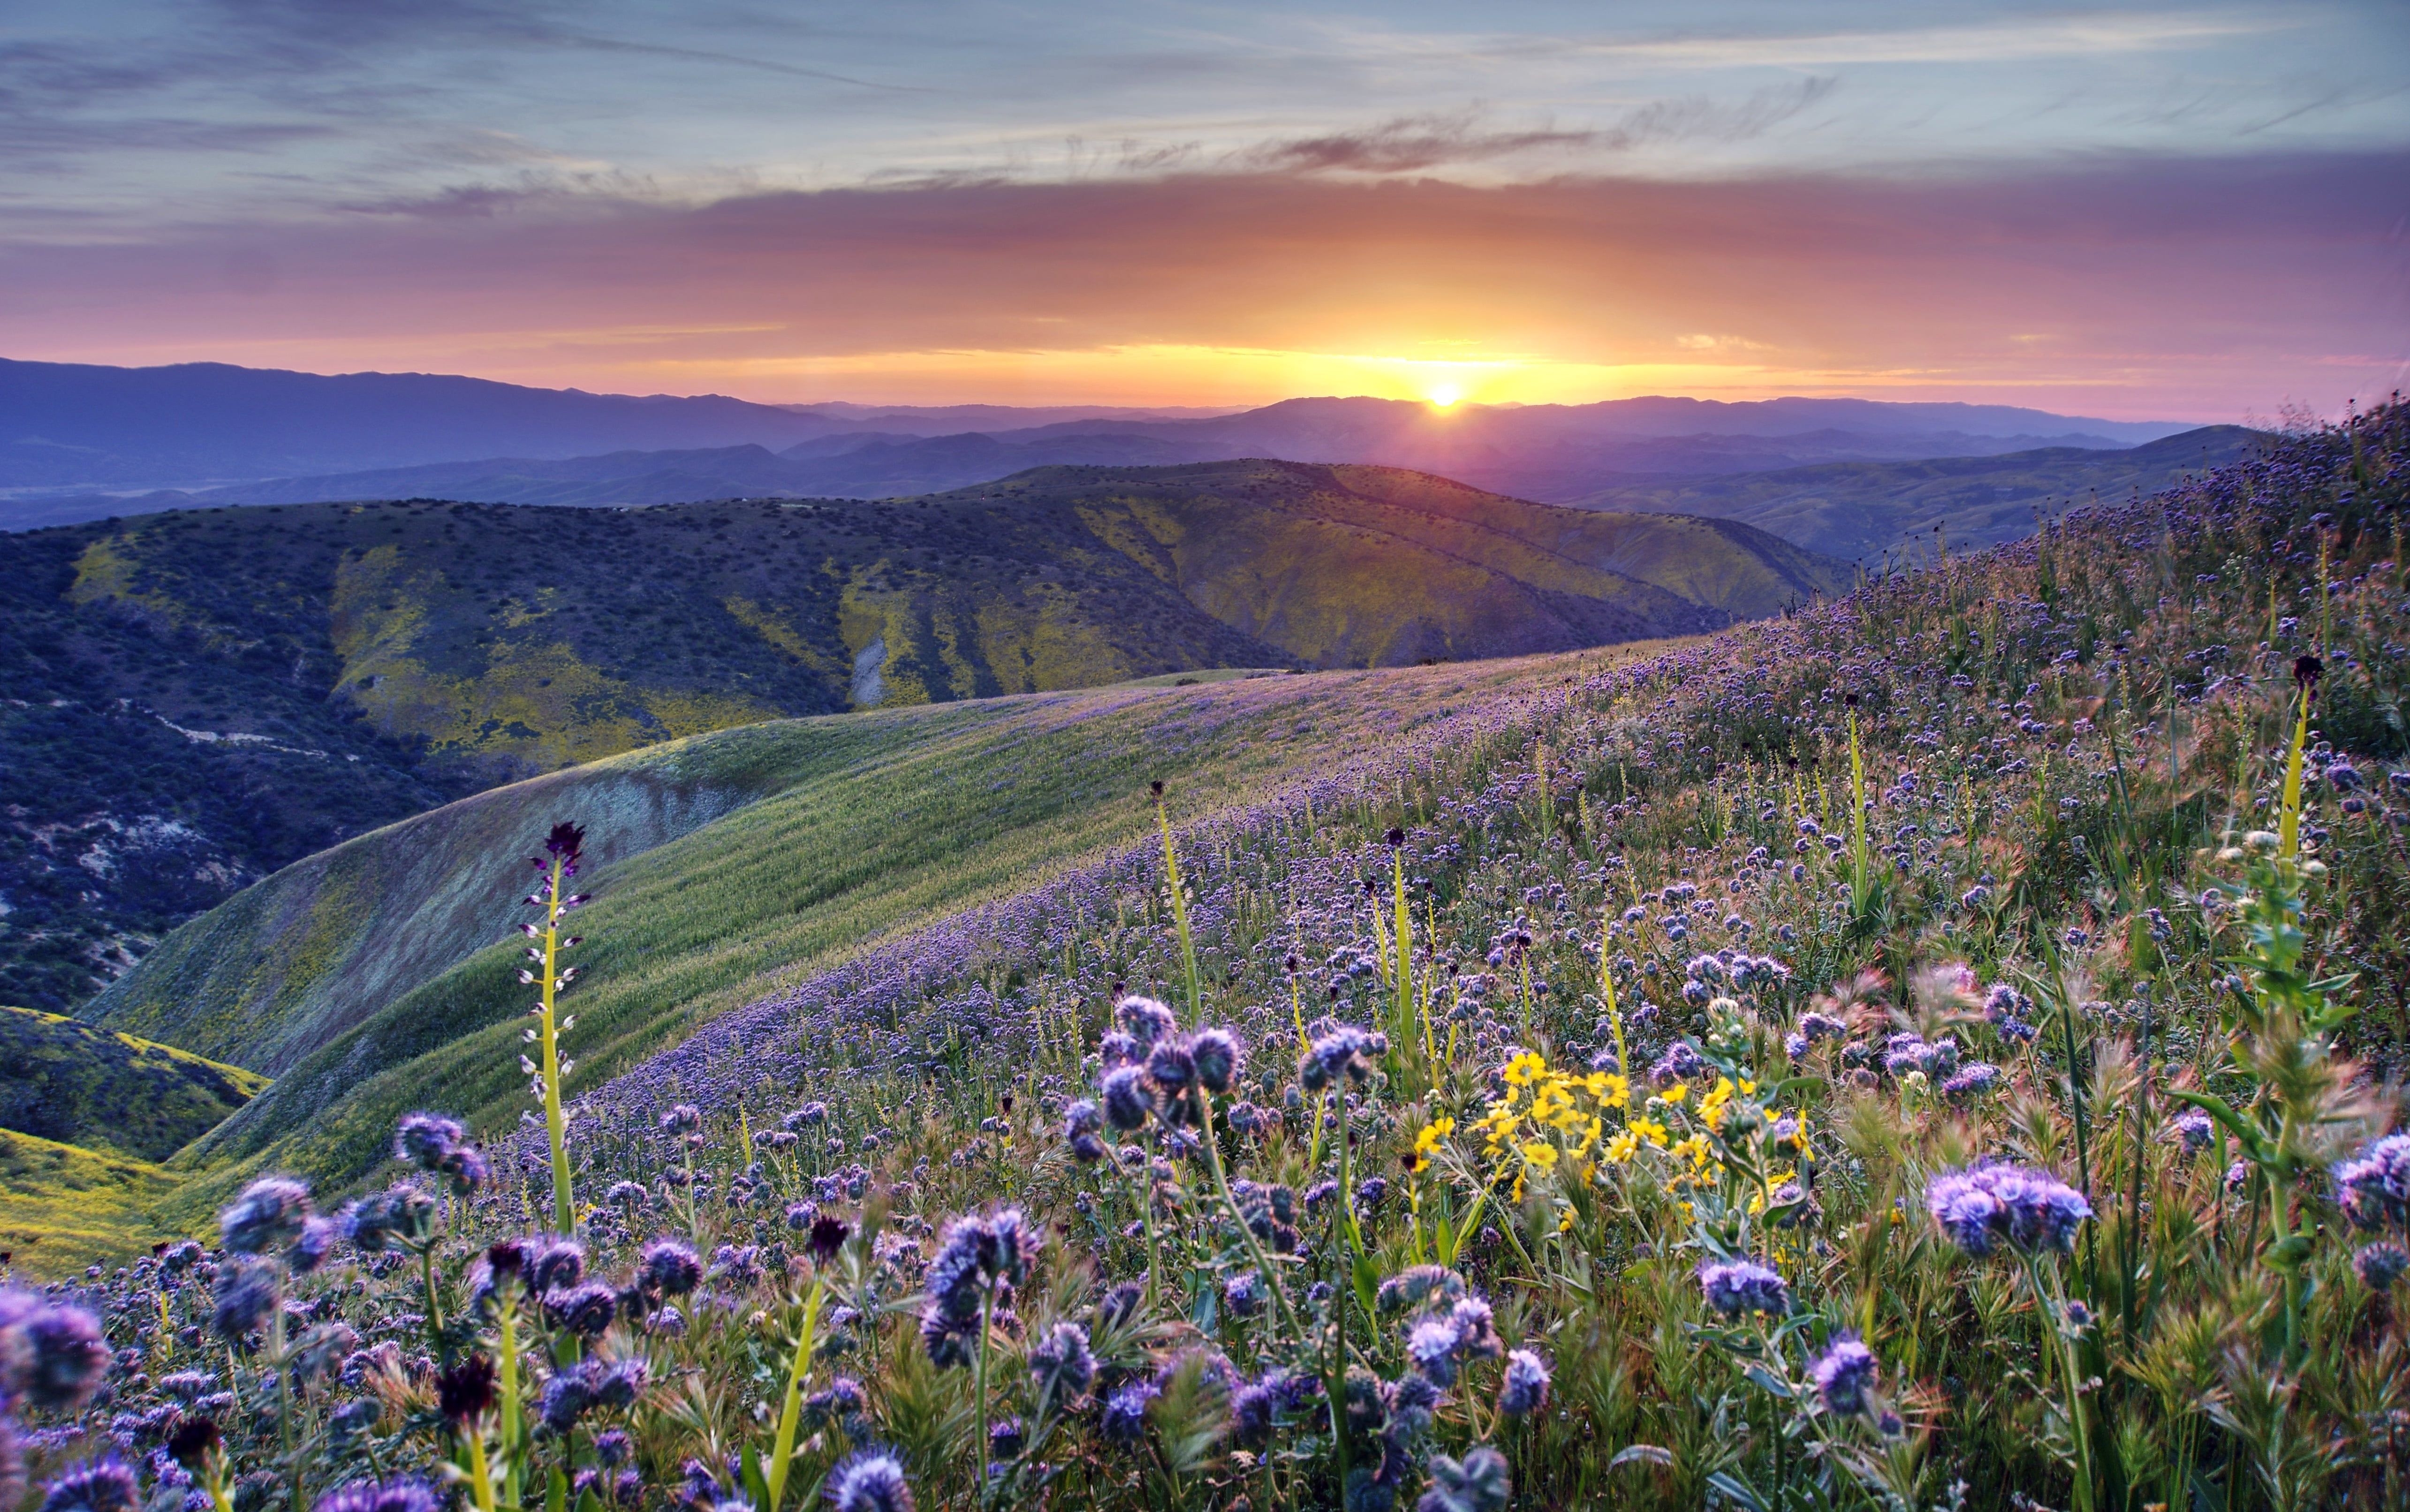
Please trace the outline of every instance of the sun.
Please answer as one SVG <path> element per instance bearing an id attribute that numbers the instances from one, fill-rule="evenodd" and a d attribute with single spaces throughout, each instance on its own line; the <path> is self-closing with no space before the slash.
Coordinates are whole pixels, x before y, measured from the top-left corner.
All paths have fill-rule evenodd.
<path id="1" fill-rule="evenodd" d="M 1461 389 L 1452 385 L 1442 385 L 1429 390 L 1426 397 L 1430 403 L 1438 409 L 1446 409 L 1456 404 L 1462 397 Z"/>

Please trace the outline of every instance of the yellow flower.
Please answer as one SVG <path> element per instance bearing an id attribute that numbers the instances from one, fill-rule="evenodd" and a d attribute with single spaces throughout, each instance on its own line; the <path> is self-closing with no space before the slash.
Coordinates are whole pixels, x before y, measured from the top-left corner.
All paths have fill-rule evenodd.
<path id="1" fill-rule="evenodd" d="M 1671 1153 L 1677 1156 L 1688 1158 L 1694 1166 L 1705 1167 L 1711 1157 L 1709 1144 L 1705 1136 L 1694 1134 L 1672 1145 Z"/>
<path id="2" fill-rule="evenodd" d="M 1604 1122 L 1595 1116 L 1589 1120 L 1575 1152 L 1578 1156 L 1587 1157 L 1604 1135 Z"/>
<path id="3" fill-rule="evenodd" d="M 1627 1162 L 1636 1154 L 1640 1141 L 1637 1136 L 1628 1129 L 1619 1133 L 1607 1141 L 1604 1153 L 1608 1161 L 1619 1164 Z"/>
<path id="4" fill-rule="evenodd" d="M 1593 1098 L 1604 1108 L 1619 1108 L 1629 1104 L 1629 1084 L 1624 1077 L 1612 1073 L 1593 1072 L 1586 1080 L 1585 1085 Z"/>
<path id="5" fill-rule="evenodd" d="M 1520 1152 L 1526 1163 L 1544 1171 L 1553 1169 L 1559 1158 L 1559 1152 L 1554 1145 L 1545 1141 L 1533 1141 L 1521 1145 Z"/>
<path id="6" fill-rule="evenodd" d="M 1665 1125 L 1650 1118 L 1641 1117 L 1633 1120 L 1629 1127 L 1632 1132 L 1653 1146 L 1661 1149 L 1666 1147 L 1668 1131 Z"/>
<path id="7" fill-rule="evenodd" d="M 1669 1104 L 1677 1104 L 1684 1100 L 1690 1089 L 1686 1083 L 1676 1082 L 1661 1095 L 1663 1101 Z"/>
<path id="8" fill-rule="evenodd" d="M 1510 1086 L 1520 1086 L 1528 1084 L 1537 1077 L 1545 1075 L 1546 1070 L 1545 1059 L 1537 1053 L 1526 1051 L 1513 1057 L 1503 1074 L 1504 1079 Z"/>

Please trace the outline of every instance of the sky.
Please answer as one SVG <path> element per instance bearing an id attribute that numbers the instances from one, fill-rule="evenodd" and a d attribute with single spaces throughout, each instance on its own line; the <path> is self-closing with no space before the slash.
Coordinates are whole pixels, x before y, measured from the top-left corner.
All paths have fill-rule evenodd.
<path id="1" fill-rule="evenodd" d="M 615 392 L 726 393 L 764 401 L 1243 404 L 1330 392 L 1488 402 L 1575 402 L 1661 392 L 1738 399 L 1809 393 L 2008 402 L 2117 418 L 2230 422 L 2367 402 L 2410 381 L 2410 4 L 2271 0 L 2178 6 L 1749 3 L 1043 4 L 959 0 L 780 6 L 714 0 L 0 0 L 0 356 L 139 365 L 204 359 L 317 371 L 427 371 Z"/>

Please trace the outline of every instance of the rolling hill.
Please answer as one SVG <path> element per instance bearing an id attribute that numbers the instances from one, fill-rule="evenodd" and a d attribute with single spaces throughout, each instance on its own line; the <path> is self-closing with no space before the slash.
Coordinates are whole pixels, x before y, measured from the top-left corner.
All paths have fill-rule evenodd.
<path id="1" fill-rule="evenodd" d="M 1994 545 L 2032 533 L 2039 518 L 2075 505 L 2157 492 L 2185 477 L 2245 458 L 2268 439 L 2264 433 L 2233 425 L 2188 430 L 2122 451 L 2053 447 L 1992 456 L 1886 462 L 1851 461 L 1719 477 L 1607 488 L 1573 502 L 1617 510 L 1654 510 L 1744 521 L 1835 557 L 1869 562 L 1886 552 L 1932 552 L 1936 525 L 1951 548 Z"/>
<path id="2" fill-rule="evenodd" d="M 0 1128 L 145 1161 L 162 1161 L 244 1104 L 268 1083 L 268 1077 L 174 1048 L 32 1010 L 0 1006 L 0 1063 L 8 1069 L 0 1083 Z"/>
<path id="3" fill-rule="evenodd" d="M 267 1165 L 349 1181 L 383 1159 L 397 1113 L 423 1103 L 471 1112 L 481 1129 L 509 1127 L 526 1098 L 516 1054 L 524 1008 L 515 924 L 527 852 L 558 819 L 588 825 L 594 902 L 578 915 L 588 982 L 578 988 L 574 1089 L 597 1085 L 727 1012 L 837 963 L 862 959 L 895 934 L 999 898 L 1148 834 L 1147 781 L 1169 781 L 1177 817 L 1198 817 L 1325 774 L 1368 749 L 1393 749 L 1468 708 L 1638 653 L 1629 647 L 1537 659 L 1038 694 L 732 729 L 495 789 L 307 858 L 184 926 L 81 1011 L 93 1024 L 220 1049 L 277 1081 L 169 1165 L 186 1183 L 160 1211 L 170 1227 L 204 1222 L 230 1183 Z"/>
<path id="4" fill-rule="evenodd" d="M 484 786 L 729 726 L 795 715 L 1082 687 L 1215 665 L 1369 666 L 1558 650 L 1699 631 L 1778 611 L 1841 586 L 1846 569 L 1743 524 L 1538 506 L 1393 470 L 1238 461 L 1169 469 L 1054 469 L 949 494 L 879 502 L 746 501 L 628 511 L 527 508 L 419 502 L 179 512 L 0 537 L 0 893 L 13 911 L 0 949 L 0 993 L 54 1011 L 80 1002 L 173 925 L 297 858 Z"/>

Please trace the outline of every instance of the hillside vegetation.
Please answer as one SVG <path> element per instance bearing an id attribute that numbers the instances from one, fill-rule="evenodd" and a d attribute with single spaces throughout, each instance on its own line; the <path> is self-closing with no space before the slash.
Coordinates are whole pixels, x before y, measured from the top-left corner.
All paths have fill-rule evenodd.
<path id="1" fill-rule="evenodd" d="M 0 1006 L 0 1128 L 152 1162 L 163 1160 L 245 1103 L 268 1083 L 267 1076 L 216 1062 L 178 1048 L 100 1029 L 55 1014 Z"/>
<path id="2" fill-rule="evenodd" d="M 573 985 L 508 983 L 501 952 L 454 968 L 492 983 L 495 1022 L 371 1097 L 451 1116 L 394 1124 L 285 1112 L 278 1162 L 310 1163 L 321 1201 L 384 1185 L 314 1228 L 300 1183 L 257 1182 L 199 1246 L 60 1290 L 106 1322 L 117 1396 L 84 1420 L 140 1442 L 178 1420 L 167 1372 L 202 1330 L 297 1365 L 279 1405 L 222 1416 L 232 1473 L 301 1502 L 356 1476 L 434 1478 L 467 1451 L 493 1502 L 802 1505 L 1491 1512 L 1520 1506 L 2391 1510 L 2409 1502 L 2410 1135 L 2395 1132 L 2410 1051 L 2410 748 L 2402 713 L 2410 634 L 2410 412 L 2391 406 L 2128 507 L 2079 513 L 2038 539 L 1867 585 L 1839 602 L 1654 652 L 1360 674 L 1026 700 L 1056 724 L 991 747 L 923 818 L 954 834 L 990 807 L 1023 819 L 1023 839 L 968 849 L 984 880 L 907 923 L 795 903 L 843 792 L 792 788 L 639 856 L 568 872 L 580 838 L 548 831 L 531 924 L 583 934 Z M 699 999 L 643 960 L 671 919 L 733 996 L 632 1054 L 637 997 Z M 1232 763 L 1314 684 L 1346 728 L 1280 770 Z M 582 1064 L 567 1107 L 517 1064 L 523 1023 Z M 1096 842 L 1050 864 L 1045 803 Z M 225 1126 L 257 1132 L 305 1064 Z M 741 955 L 776 938 L 794 966 L 752 978 Z M 824 915 L 849 937 L 796 951 Z"/>
<path id="3" fill-rule="evenodd" d="M 596 901 L 580 915 L 597 987 L 579 1007 L 582 1044 L 571 1088 L 589 1087 L 688 1037 L 724 1011 L 877 948 L 878 942 L 1130 843 L 1148 819 L 1126 796 L 1154 778 L 1180 780 L 1184 810 L 1204 813 L 1328 768 L 1357 750 L 1400 738 L 1532 677 L 1574 676 L 1585 657 L 1026 696 L 750 726 L 495 790 L 309 858 L 187 925 L 82 1011 L 96 1023 L 207 1049 L 275 1074 L 276 1083 L 173 1162 L 196 1178 L 166 1211 L 181 1222 L 201 1222 L 241 1172 L 266 1165 L 349 1181 L 382 1159 L 394 1116 L 436 1094 L 498 1126 L 515 1118 L 524 1002 L 516 920 L 529 850 L 564 815 L 590 828 Z"/>
<path id="4" fill-rule="evenodd" d="M 178 923 L 300 855 L 489 784 L 770 718 L 1082 687 L 1220 665 L 1364 666 L 1553 650 L 1706 630 L 1808 601 L 1842 584 L 1842 568 L 1742 525 L 1550 509 L 1386 470 L 1232 463 L 1163 470 L 1050 470 L 964 493 L 878 503 L 750 501 L 624 512 L 414 502 L 193 511 L 0 537 L 0 892 L 12 910 L 0 951 L 0 994 L 53 1011 L 80 1002 Z"/>
<path id="5" fill-rule="evenodd" d="M 2265 433 L 2231 425 L 2191 429 L 2121 451 L 2056 446 L 1988 456 L 1899 461 L 1845 461 L 1724 476 L 1621 486 L 1591 492 L 1577 502 L 1610 510 L 1655 510 L 1742 521 L 1835 557 L 1871 563 L 1889 553 L 1902 560 L 1930 561 L 1941 548 L 1966 551 L 2029 536 L 2046 517 L 2171 487 L 2183 478 L 2248 457 L 2269 439 Z"/>

